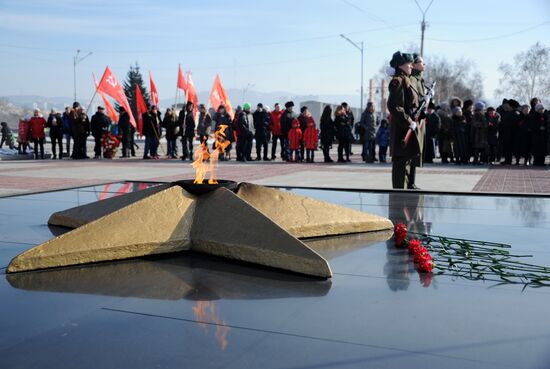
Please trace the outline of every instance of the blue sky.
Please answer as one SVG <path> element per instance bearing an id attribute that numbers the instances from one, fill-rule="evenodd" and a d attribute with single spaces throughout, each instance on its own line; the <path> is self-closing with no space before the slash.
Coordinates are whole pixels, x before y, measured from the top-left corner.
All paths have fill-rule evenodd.
<path id="1" fill-rule="evenodd" d="M 72 58 L 77 48 L 93 54 L 77 66 L 78 96 L 85 101 L 93 95 L 92 72 L 100 76 L 107 64 L 121 80 L 132 63 L 138 61 L 145 75 L 152 70 L 161 100 L 174 97 L 178 62 L 192 71 L 196 88 L 201 91 L 210 89 L 216 73 L 220 73 L 222 81 L 228 88 L 242 88 L 250 83 L 260 92 L 287 91 L 300 94 L 358 94 L 359 82 L 359 52 L 337 35 L 344 33 L 353 40 L 365 42 L 365 80 L 377 73 L 394 51 L 412 43 L 419 43 L 421 16 L 414 0 L 376 1 L 348 0 L 206 1 L 0 0 L 0 95 L 73 96 Z M 426 34 L 425 55 L 442 55 L 452 60 L 463 57 L 473 60 L 484 77 L 486 98 L 494 98 L 493 91 L 498 85 L 498 65 L 502 62 L 512 62 L 513 55 L 538 41 L 549 44 L 550 24 L 539 25 L 550 20 L 550 0 L 499 1 L 493 0 L 465 0 L 458 2 L 435 0 L 427 15 L 429 26 Z M 430 0 L 418 0 L 421 6 L 426 6 Z"/>

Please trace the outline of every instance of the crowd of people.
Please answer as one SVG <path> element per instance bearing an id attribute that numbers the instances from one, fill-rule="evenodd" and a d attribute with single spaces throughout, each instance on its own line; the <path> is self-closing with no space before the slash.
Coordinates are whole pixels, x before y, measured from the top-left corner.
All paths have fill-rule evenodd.
<path id="1" fill-rule="evenodd" d="M 207 142 L 215 132 L 222 130 L 223 137 L 231 142 L 219 160 L 231 160 L 234 148 L 237 161 L 271 161 L 279 158 L 288 162 L 315 162 L 315 152 L 320 149 L 324 163 L 332 163 L 331 148 L 337 146 L 337 163 L 350 162 L 353 143 L 360 144 L 362 160 L 367 163 L 386 162 L 390 144 L 391 114 L 384 119 L 375 110 L 374 104 L 370 101 L 357 122 L 347 102 L 342 103 L 333 110 L 329 104 L 325 106 L 317 124 L 307 106 L 303 106 L 295 113 L 293 101 L 287 101 L 282 108 L 277 102 L 272 110 L 260 102 L 253 111 L 249 102 L 237 107 L 232 117 L 222 104 L 215 112 L 202 104 L 196 107 L 190 102 L 179 112 L 169 108 L 162 114 L 154 104 L 142 117 L 144 144 L 143 159 L 160 159 L 159 146 L 163 137 L 167 146 L 160 149 L 167 158 L 193 160 L 194 144 Z M 436 106 L 432 101 L 426 108 L 422 156 L 423 163 L 432 163 L 439 155 L 442 163 L 467 164 L 504 164 L 543 165 L 550 146 L 549 112 L 538 98 L 531 99 L 530 104 L 521 105 L 514 99 L 504 99 L 498 108 L 488 107 L 482 102 L 455 98 Z M 51 145 L 52 159 L 61 159 L 64 155 L 76 159 L 87 159 L 86 140 L 91 135 L 94 140 L 94 158 L 113 157 L 114 153 L 106 154 L 105 136 L 110 134 L 120 147 L 120 158 L 136 156 L 136 129 L 130 122 L 130 116 L 121 106 L 118 124 L 113 123 L 102 106 L 90 119 L 81 105 L 76 101 L 71 108 L 67 107 L 63 113 L 53 109 L 46 119 L 37 108 L 32 117 L 20 120 L 17 140 L 19 153 L 25 153 L 32 143 L 35 159 L 44 159 L 44 147 L 47 127 Z M 15 147 L 15 141 L 6 123 L 2 121 L 0 149 L 4 143 L 11 148 Z M 251 156 L 255 147 L 255 157 Z"/>

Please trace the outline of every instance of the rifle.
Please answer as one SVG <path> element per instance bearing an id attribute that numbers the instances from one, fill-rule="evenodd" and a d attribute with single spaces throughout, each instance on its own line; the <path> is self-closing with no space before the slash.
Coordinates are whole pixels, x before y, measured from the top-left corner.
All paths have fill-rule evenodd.
<path id="1" fill-rule="evenodd" d="M 429 104 L 435 93 L 435 88 L 436 82 L 434 81 L 424 96 L 421 105 L 413 112 L 412 117 L 414 121 L 418 121 L 418 120 L 421 115 L 421 113 L 425 111 Z M 413 130 L 409 128 L 404 140 L 405 144 L 406 145 L 409 141 Z M 423 123 L 421 121 L 418 128 L 422 128 L 421 127 Z"/>

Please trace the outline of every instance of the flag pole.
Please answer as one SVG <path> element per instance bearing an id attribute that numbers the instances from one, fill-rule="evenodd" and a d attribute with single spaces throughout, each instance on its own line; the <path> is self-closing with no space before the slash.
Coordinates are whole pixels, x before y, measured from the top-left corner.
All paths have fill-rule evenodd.
<path id="1" fill-rule="evenodd" d="M 97 94 L 99 86 L 96 81 L 95 78 L 95 76 L 92 72 L 92 76 L 94 81 L 95 86 L 95 90 L 93 95 L 86 109 L 86 114 L 88 114 L 89 109 Z"/>

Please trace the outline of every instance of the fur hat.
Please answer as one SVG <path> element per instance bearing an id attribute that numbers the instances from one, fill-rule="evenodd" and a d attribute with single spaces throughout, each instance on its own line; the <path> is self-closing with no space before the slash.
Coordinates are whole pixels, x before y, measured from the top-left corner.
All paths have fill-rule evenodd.
<path id="1" fill-rule="evenodd" d="M 400 66 L 407 63 L 412 63 L 414 60 L 413 56 L 410 54 L 405 53 L 401 53 L 399 50 L 392 55 L 392 58 L 389 64 L 395 69 Z"/>
<path id="2" fill-rule="evenodd" d="M 294 102 L 293 101 L 289 101 L 285 103 L 285 108 L 289 108 L 294 106 Z"/>
<path id="3" fill-rule="evenodd" d="M 508 104 L 512 109 L 516 109 L 520 107 L 520 106 L 519 102 L 513 99 L 509 99 L 511 100 L 508 100 Z"/>

